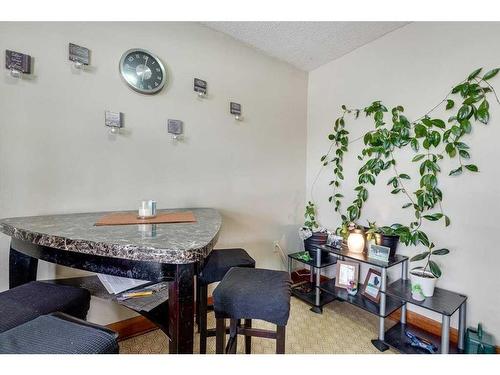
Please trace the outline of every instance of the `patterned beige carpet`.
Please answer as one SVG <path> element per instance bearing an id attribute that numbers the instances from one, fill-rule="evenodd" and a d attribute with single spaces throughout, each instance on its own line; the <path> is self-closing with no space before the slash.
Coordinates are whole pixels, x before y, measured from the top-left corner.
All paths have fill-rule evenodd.
<path id="1" fill-rule="evenodd" d="M 373 347 L 370 340 L 377 337 L 377 328 L 378 318 L 347 303 L 335 302 L 325 306 L 322 316 L 309 311 L 309 306 L 293 297 L 291 303 L 291 312 L 287 327 L 286 338 L 286 353 L 291 354 L 375 354 L 380 352 Z M 168 340 L 165 334 L 158 330 L 120 342 L 120 353 L 129 354 L 153 354 L 168 353 Z M 275 341 L 270 339 L 252 338 L 252 353 L 260 354 L 275 353 Z M 215 353 L 215 337 L 208 339 L 207 353 Z M 272 329 L 273 325 L 263 322 L 255 321 L 254 327 Z M 238 344 L 238 353 L 244 353 L 243 337 L 239 337 Z M 213 313 L 209 313 L 208 321 L 209 327 L 215 327 Z M 195 337 L 195 353 L 199 353 L 199 336 L 198 333 Z M 392 321 L 386 320 L 386 328 L 390 325 Z M 395 353 L 389 350 L 384 353 Z"/>

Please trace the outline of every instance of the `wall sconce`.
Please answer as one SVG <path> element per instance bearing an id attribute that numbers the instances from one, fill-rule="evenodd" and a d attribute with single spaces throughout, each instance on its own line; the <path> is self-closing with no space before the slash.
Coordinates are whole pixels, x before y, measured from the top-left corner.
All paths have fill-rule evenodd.
<path id="1" fill-rule="evenodd" d="M 9 72 L 12 77 L 19 79 L 23 77 L 23 74 L 32 74 L 32 57 L 29 55 L 10 50 L 6 50 L 5 53 L 6 68 L 9 69 Z"/>
<path id="2" fill-rule="evenodd" d="M 357 253 L 362 253 L 364 252 L 365 244 L 365 235 L 363 230 L 359 229 L 354 229 L 356 230 L 351 231 L 348 237 L 347 242 L 348 248 L 350 252 Z"/>
<path id="3" fill-rule="evenodd" d="M 168 119 L 167 124 L 167 129 L 169 134 L 172 134 L 172 140 L 176 141 L 182 138 L 183 130 L 183 121 L 179 120 Z"/>
<path id="4" fill-rule="evenodd" d="M 230 102 L 230 112 L 233 116 L 234 115 L 235 120 L 240 121 L 244 120 L 243 119 L 243 117 L 241 113 L 242 109 L 241 108 L 241 104 L 233 102 Z"/>
<path id="5" fill-rule="evenodd" d="M 119 133 L 121 128 L 124 127 L 123 122 L 123 117 L 121 112 L 117 112 L 105 111 L 105 124 L 109 129 L 111 134 L 117 134 Z"/>
<path id="6" fill-rule="evenodd" d="M 75 69 L 82 70 L 90 64 L 90 50 L 87 48 L 71 43 L 69 43 L 68 52 L 68 56 L 69 60 L 73 62 L 73 66 Z"/>
<path id="7" fill-rule="evenodd" d="M 199 98 L 206 98 L 207 96 L 207 82 L 203 80 L 196 78 L 194 78 L 194 90 L 197 94 Z"/>

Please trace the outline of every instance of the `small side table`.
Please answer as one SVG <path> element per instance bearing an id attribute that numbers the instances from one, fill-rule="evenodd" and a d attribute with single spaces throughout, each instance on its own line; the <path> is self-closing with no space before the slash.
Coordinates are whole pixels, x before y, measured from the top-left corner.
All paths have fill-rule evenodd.
<path id="1" fill-rule="evenodd" d="M 390 284 L 387 288 L 386 293 L 387 295 L 401 299 L 405 305 L 408 303 L 439 313 L 442 317 L 441 337 L 430 334 L 413 326 L 411 327 L 411 331 L 420 336 L 427 339 L 437 345 L 441 354 L 456 353 L 462 353 L 464 350 L 464 346 L 466 323 L 466 306 L 467 296 L 439 288 L 435 288 L 434 295 L 420 302 L 412 299 L 411 294 L 411 284 L 409 280 L 404 280 L 400 279 Z M 386 332 L 384 341 L 389 345 L 404 353 L 415 354 L 419 354 L 423 351 L 407 344 L 407 340 L 405 335 L 406 323 L 406 316 L 403 316 L 403 309 L 401 315 L 401 322 L 390 329 Z M 449 335 L 450 329 L 450 317 L 458 310 L 459 312 L 458 342 L 457 345 L 450 345 Z"/>

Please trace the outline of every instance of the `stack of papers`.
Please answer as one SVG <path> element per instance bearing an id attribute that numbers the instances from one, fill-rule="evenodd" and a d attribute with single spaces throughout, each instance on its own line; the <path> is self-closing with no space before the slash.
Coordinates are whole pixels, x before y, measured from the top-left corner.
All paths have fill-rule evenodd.
<path id="1" fill-rule="evenodd" d="M 150 283 L 150 281 L 145 280 L 133 279 L 103 274 L 97 274 L 98 278 L 106 289 L 110 294 L 117 294 L 130 289 L 143 285 Z"/>

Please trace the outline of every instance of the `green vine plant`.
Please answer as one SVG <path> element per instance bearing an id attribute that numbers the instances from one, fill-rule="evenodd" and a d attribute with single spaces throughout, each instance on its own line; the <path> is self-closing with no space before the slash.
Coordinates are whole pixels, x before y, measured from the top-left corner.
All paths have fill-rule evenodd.
<path id="1" fill-rule="evenodd" d="M 488 81 L 497 75 L 499 68 L 490 70 L 481 76 L 482 67 L 473 71 L 465 80 L 454 86 L 442 101 L 417 120 L 411 121 L 405 117 L 403 106 L 397 105 L 390 110 L 380 101 L 375 101 L 363 109 L 350 109 L 342 105 L 342 113 L 335 121 L 332 132 L 327 136 L 332 143 L 327 154 L 321 157 L 322 166 L 333 166 L 333 178 L 330 182 L 333 192 L 329 199 L 335 209 L 340 215 L 343 224 L 337 230 L 337 234 L 348 235 L 349 225 L 360 219 L 363 206 L 369 197 L 368 185 L 375 185 L 377 178 L 382 171 L 391 170 L 393 175 L 387 182 L 393 195 L 402 194 L 407 201 L 401 208 L 412 209 L 415 217 L 408 225 L 397 223 L 388 227 L 378 228 L 379 232 L 398 236 L 405 245 L 423 245 L 427 250 L 412 257 L 410 261 L 425 261 L 424 266 L 413 268 L 431 272 L 437 279 L 443 273 L 432 257 L 449 254 L 449 250 L 445 248 L 438 249 L 421 227 L 424 220 L 435 222 L 443 220 L 445 226 L 449 226 L 451 221 L 442 209 L 443 191 L 439 188 L 438 177 L 442 171 L 440 163 L 446 157 L 456 160 L 456 167 L 449 172 L 449 176 L 457 176 L 467 172 L 478 172 L 478 167 L 468 162 L 470 158 L 470 148 L 463 140 L 469 134 L 476 123 L 488 124 L 490 118 L 488 97 L 494 95 L 496 102 L 500 104 L 498 97 L 494 89 Z M 364 146 L 357 158 L 364 162 L 358 172 L 358 180 L 355 188 L 356 196 L 344 211 L 342 201 L 344 196 L 339 192 L 344 179 L 343 162 L 344 155 L 349 151 L 349 144 L 362 139 Z M 418 170 L 420 179 L 418 188 L 412 192 L 406 186 L 411 175 L 399 171 L 394 150 L 409 148 L 416 154 L 412 160 Z M 348 116 L 358 119 L 361 113 L 374 120 L 374 128 L 351 142 L 345 122 Z M 448 119 L 433 117 L 432 113 L 442 107 L 451 114 Z"/>
<path id="2" fill-rule="evenodd" d="M 307 205 L 306 206 L 304 217 L 305 217 L 304 227 L 305 227 L 313 231 L 319 227 L 318 223 L 316 221 L 316 213 L 315 206 L 313 202 L 309 201 Z"/>

